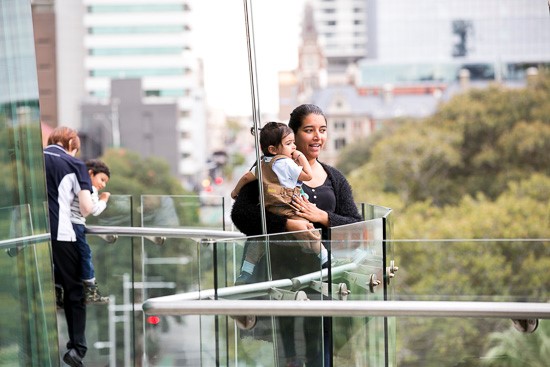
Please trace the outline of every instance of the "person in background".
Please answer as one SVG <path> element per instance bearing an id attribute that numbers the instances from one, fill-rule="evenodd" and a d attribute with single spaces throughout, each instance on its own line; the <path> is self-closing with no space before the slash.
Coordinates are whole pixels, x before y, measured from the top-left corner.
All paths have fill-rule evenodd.
<path id="1" fill-rule="evenodd" d="M 84 285 L 84 295 L 86 304 L 105 304 L 109 302 L 108 297 L 103 297 L 99 291 L 95 277 L 95 271 L 92 260 L 92 251 L 86 239 L 86 218 L 81 214 L 79 198 L 76 195 L 71 206 L 71 220 L 76 236 L 76 240 L 75 244 L 80 254 L 82 267 L 81 280 Z M 103 162 L 99 160 L 87 160 L 86 165 L 91 180 L 92 186 L 91 198 L 93 203 L 92 215 L 97 216 L 101 214 L 105 209 L 110 196 L 110 192 L 104 192 L 98 194 L 99 190 L 103 190 L 110 179 L 110 171 L 107 165 Z"/>
<path id="2" fill-rule="evenodd" d="M 81 262 L 80 255 L 75 244 L 77 238 L 71 222 L 71 204 L 78 196 L 81 215 L 85 217 L 93 212 L 93 202 L 91 197 L 92 187 L 91 181 L 85 163 L 75 157 L 80 148 L 80 141 L 76 130 L 66 127 L 58 127 L 51 132 L 48 141 L 48 145 L 44 150 L 44 156 L 50 227 L 53 264 L 55 283 L 60 285 L 63 291 L 63 304 L 69 337 L 67 344 L 67 351 L 63 357 L 63 361 L 72 367 L 83 366 L 83 359 L 87 352 L 87 345 L 85 336 L 86 320 L 86 306 L 84 300 L 84 288 L 81 278 Z"/>
<path id="3" fill-rule="evenodd" d="M 362 220 L 354 201 L 350 185 L 341 172 L 319 160 L 324 145 L 327 139 L 327 122 L 322 110 L 316 105 L 304 104 L 295 108 L 291 114 L 288 125 L 294 131 L 296 148 L 305 155 L 312 169 L 312 179 L 303 182 L 302 188 L 308 197 L 300 196 L 293 197 L 293 205 L 296 209 L 296 214 L 309 221 L 302 221 L 274 214 L 266 210 L 266 224 L 268 233 L 277 233 L 309 230 L 311 223 L 317 228 L 321 228 L 323 240 L 329 239 L 327 228 L 357 222 Z M 324 325 L 325 336 L 321 331 L 321 322 L 316 318 L 305 318 L 304 323 L 305 350 L 298 353 L 294 335 L 294 318 L 280 317 L 278 319 L 286 360 L 280 362 L 292 366 L 302 365 L 302 361 L 298 360 L 297 355 L 306 355 L 306 366 L 330 366 L 330 353 L 332 349 L 330 342 L 330 323 L 325 320 Z M 298 248 L 271 246 L 270 252 L 272 279 L 292 278 L 298 275 L 319 270 L 320 261 L 318 255 L 302 253 Z M 231 218 L 236 227 L 247 236 L 262 235 L 262 228 L 259 201 L 259 187 L 254 181 L 242 187 L 232 207 Z M 256 266 L 256 274 L 262 267 Z M 323 346 L 328 353 L 322 353 Z"/>

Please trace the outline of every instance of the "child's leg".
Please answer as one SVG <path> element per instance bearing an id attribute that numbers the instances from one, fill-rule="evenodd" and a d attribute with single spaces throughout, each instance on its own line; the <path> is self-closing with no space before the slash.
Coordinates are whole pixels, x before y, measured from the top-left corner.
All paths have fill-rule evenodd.
<path id="1" fill-rule="evenodd" d="M 236 285 L 243 284 L 247 283 L 251 277 L 254 271 L 256 265 L 261 258 L 265 253 L 265 243 L 263 242 L 249 241 L 251 242 L 247 242 L 245 249 L 245 258 L 243 264 L 241 268 L 241 272 L 235 282 Z"/>
<path id="2" fill-rule="evenodd" d="M 247 248 L 245 258 L 245 260 L 253 264 L 257 264 L 257 263 L 261 257 L 265 254 L 265 245 L 264 243 L 256 242 L 249 242 Z"/>
<path id="3" fill-rule="evenodd" d="M 309 231 L 296 233 L 296 238 L 300 241 L 300 245 L 318 255 L 321 265 L 324 265 L 328 260 L 328 252 L 327 250 L 321 241 L 321 235 L 318 230 L 313 230 Z M 305 220 L 304 218 L 297 216 L 292 218 L 295 219 Z"/>
<path id="4" fill-rule="evenodd" d="M 83 282 L 91 284 L 95 284 L 95 274 L 93 265 L 92 260 L 92 252 L 90 247 L 86 239 L 85 230 L 85 226 L 80 224 L 73 224 L 73 228 L 75 232 L 76 236 L 76 240 L 75 245 L 80 255 L 81 263 L 81 278 Z"/>
<path id="5" fill-rule="evenodd" d="M 85 225 L 73 224 L 77 241 L 74 243 L 81 257 L 81 278 L 84 285 L 84 291 L 85 303 L 90 304 L 105 304 L 109 302 L 109 297 L 103 297 L 99 291 L 95 278 L 95 273 L 92 258 L 92 252 L 85 235 Z"/>

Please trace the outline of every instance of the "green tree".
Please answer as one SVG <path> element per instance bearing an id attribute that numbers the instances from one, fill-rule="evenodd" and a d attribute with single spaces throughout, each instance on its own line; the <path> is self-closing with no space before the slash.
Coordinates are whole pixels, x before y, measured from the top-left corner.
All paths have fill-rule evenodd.
<path id="1" fill-rule="evenodd" d="M 157 158 L 141 158 L 137 153 L 122 149 L 112 149 L 107 151 L 101 159 L 109 166 L 111 173 L 111 177 L 106 190 L 110 192 L 114 195 L 131 195 L 135 212 L 133 213 L 134 225 L 138 226 L 141 225 L 140 218 L 141 195 L 167 195 L 171 196 L 182 195 L 196 195 L 186 191 L 178 180 L 170 172 L 170 168 L 166 162 Z M 181 225 L 191 226 L 199 224 L 197 206 L 176 206 L 177 214 Z"/>
<path id="2" fill-rule="evenodd" d="M 434 115 L 419 122 L 405 124 L 374 142 L 367 159 L 348 175 L 356 199 L 393 208 L 394 238 L 414 241 L 393 243 L 395 260 L 400 269 L 397 279 L 393 284 L 395 297 L 399 299 L 460 300 L 546 300 L 550 296 L 546 286 L 550 281 L 547 270 L 550 265 L 550 249 L 547 242 L 535 240 L 550 237 L 550 98 L 550 74 L 542 70 L 538 79 L 525 88 L 511 90 L 496 85 L 484 90 L 472 90 L 443 104 Z M 411 366 L 479 365 L 489 334 L 511 324 L 507 320 L 429 319 L 399 318 L 397 334 L 401 363 Z M 545 351 L 532 358 L 524 357 L 522 361 L 546 360 Z M 531 241 L 494 241 L 495 238 L 506 239 L 527 238 Z M 501 364 L 495 358 L 492 365 L 508 365 L 506 360 Z M 465 239 L 449 241 L 443 239 Z M 435 329 L 439 337 L 434 338 Z"/>
<path id="3" fill-rule="evenodd" d="M 458 203 L 464 195 L 476 196 L 480 192 L 493 200 L 507 188 L 509 182 L 520 180 L 535 172 L 539 172 L 550 175 L 550 156 L 547 152 L 550 146 L 550 74 L 543 70 L 538 80 L 527 88 L 510 90 L 500 86 L 493 86 L 487 89 L 475 89 L 455 97 L 441 106 L 434 115 L 420 122 L 401 125 L 397 129 L 373 142 L 373 146 L 367 149 L 368 155 L 360 150 L 353 161 L 358 168 L 351 174 L 353 187 L 366 178 L 369 184 L 357 196 L 358 201 L 368 200 L 370 192 L 392 192 L 397 194 L 406 206 L 419 201 L 428 200 L 438 206 Z"/>
<path id="4" fill-rule="evenodd" d="M 550 359 L 550 322 L 545 320 L 541 320 L 538 328 L 535 333 L 527 334 L 520 333 L 511 326 L 507 330 L 491 333 L 488 340 L 490 348 L 483 358 L 483 365 L 489 366 L 508 367 L 543 367 L 547 366 Z"/>
<path id="5" fill-rule="evenodd" d="M 417 120 L 405 119 L 396 119 L 398 120 L 385 122 L 382 129 L 376 131 L 367 137 L 348 145 L 339 153 L 338 160 L 335 166 L 346 175 L 362 165 L 366 162 L 371 160 L 371 157 L 373 148 L 378 141 L 385 137 L 390 136 L 403 125 Z"/>

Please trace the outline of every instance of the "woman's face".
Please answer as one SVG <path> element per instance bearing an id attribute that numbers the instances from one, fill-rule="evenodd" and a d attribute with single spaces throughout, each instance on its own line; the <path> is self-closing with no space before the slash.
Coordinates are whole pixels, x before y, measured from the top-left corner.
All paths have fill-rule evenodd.
<path id="1" fill-rule="evenodd" d="M 325 143 L 327 136 L 327 127 L 324 116 L 322 115 L 311 113 L 303 120 L 301 125 L 296 134 L 295 139 L 296 149 L 302 152 L 309 159 L 317 159 Z"/>

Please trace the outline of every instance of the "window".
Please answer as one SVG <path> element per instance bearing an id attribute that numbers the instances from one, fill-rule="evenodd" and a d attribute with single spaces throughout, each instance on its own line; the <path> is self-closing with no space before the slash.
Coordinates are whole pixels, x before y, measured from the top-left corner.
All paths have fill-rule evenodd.
<path id="1" fill-rule="evenodd" d="M 334 146 L 335 150 L 339 150 L 345 147 L 346 143 L 346 142 L 345 138 L 338 138 L 334 140 Z"/>
<path id="2" fill-rule="evenodd" d="M 334 121 L 333 126 L 334 126 L 334 130 L 344 130 L 346 125 L 345 121 L 341 120 L 337 121 Z"/>
<path id="3" fill-rule="evenodd" d="M 90 76 L 95 77 L 125 78 L 139 77 L 152 76 L 166 76 L 183 75 L 185 70 L 177 68 L 158 69 L 152 68 L 150 69 L 105 69 L 91 70 L 89 73 Z"/>
<path id="4" fill-rule="evenodd" d="M 184 26 L 180 25 L 149 25 L 145 26 L 100 26 L 88 28 L 88 33 L 101 35 L 110 34 L 145 34 L 168 33 L 179 33 L 184 31 Z"/>
<path id="5" fill-rule="evenodd" d="M 88 53 L 95 56 L 118 56 L 141 55 L 174 55 L 181 54 L 185 48 L 179 47 L 141 47 L 139 48 L 94 48 L 89 50 Z"/>
<path id="6" fill-rule="evenodd" d="M 87 9 L 88 13 L 134 13 L 169 12 L 178 11 L 182 11 L 186 10 L 184 5 L 180 4 L 130 4 L 126 5 L 120 4 L 114 5 L 98 5 L 88 6 Z"/>

